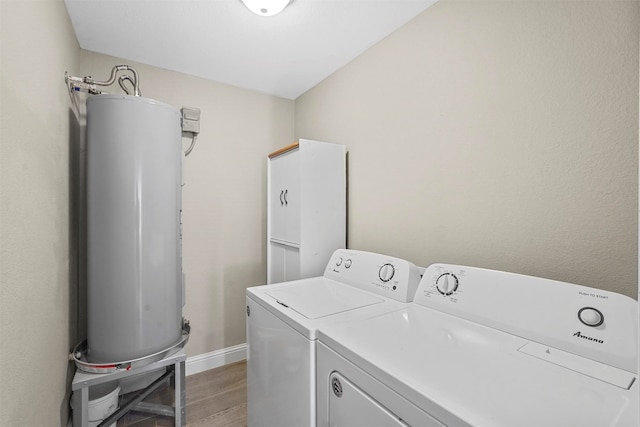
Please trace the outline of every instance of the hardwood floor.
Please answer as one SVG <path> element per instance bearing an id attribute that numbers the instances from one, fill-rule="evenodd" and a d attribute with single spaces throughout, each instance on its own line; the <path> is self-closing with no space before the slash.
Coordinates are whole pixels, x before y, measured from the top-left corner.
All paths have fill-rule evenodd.
<path id="1" fill-rule="evenodd" d="M 239 362 L 186 377 L 185 385 L 186 391 L 186 426 L 191 427 L 247 427 L 246 365 L 246 361 Z M 168 427 L 174 425 L 172 417 L 152 416 L 131 411 L 118 422 L 117 427 Z M 173 390 L 166 384 L 152 394 L 146 401 L 171 405 L 173 401 Z"/>

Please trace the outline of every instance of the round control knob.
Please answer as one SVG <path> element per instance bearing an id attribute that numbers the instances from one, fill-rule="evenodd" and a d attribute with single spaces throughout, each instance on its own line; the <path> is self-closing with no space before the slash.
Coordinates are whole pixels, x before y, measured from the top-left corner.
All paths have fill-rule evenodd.
<path id="1" fill-rule="evenodd" d="M 337 257 L 335 262 L 336 266 L 340 266 L 342 264 L 343 260 L 343 258 L 341 257 Z"/>
<path id="2" fill-rule="evenodd" d="M 581 322 L 587 326 L 596 327 L 602 324 L 604 320 L 604 317 L 600 311 L 594 308 L 590 307 L 584 307 L 578 311 L 578 317 Z"/>
<path id="3" fill-rule="evenodd" d="M 452 294 L 457 290 L 458 286 L 458 279 L 454 274 L 450 273 L 445 273 L 441 275 L 436 279 L 436 287 L 439 292 L 443 295 L 447 296 Z"/>
<path id="4" fill-rule="evenodd" d="M 390 281 L 393 277 L 395 273 L 395 269 L 393 265 L 388 263 L 382 266 L 379 270 L 379 277 L 381 281 L 386 282 Z"/>
<path id="5" fill-rule="evenodd" d="M 352 260 L 351 259 L 347 259 L 345 262 L 345 268 L 350 268 L 352 264 Z"/>

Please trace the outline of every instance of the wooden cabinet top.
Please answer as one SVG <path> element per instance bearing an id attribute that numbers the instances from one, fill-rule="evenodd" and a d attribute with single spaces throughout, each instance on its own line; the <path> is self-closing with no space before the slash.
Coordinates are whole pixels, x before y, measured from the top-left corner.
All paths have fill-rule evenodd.
<path id="1" fill-rule="evenodd" d="M 268 157 L 271 158 L 275 157 L 284 153 L 298 148 L 300 143 L 296 141 L 296 142 L 281 148 L 268 154 Z"/>

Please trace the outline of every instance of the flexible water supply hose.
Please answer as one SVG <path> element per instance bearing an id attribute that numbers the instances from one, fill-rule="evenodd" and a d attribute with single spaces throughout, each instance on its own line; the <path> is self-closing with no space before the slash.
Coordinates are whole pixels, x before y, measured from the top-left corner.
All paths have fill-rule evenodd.
<path id="1" fill-rule="evenodd" d="M 83 78 L 84 83 L 97 85 L 104 86 L 109 86 L 115 82 L 117 71 L 130 71 L 133 75 L 133 79 L 128 76 L 127 80 L 131 81 L 134 87 L 134 96 L 140 96 L 138 73 L 133 67 L 126 65 L 117 65 L 112 68 L 110 79 L 103 81 L 99 81 L 95 80 L 89 76 Z M 125 88 L 125 92 L 129 93 L 128 92 Z"/>
<path id="2" fill-rule="evenodd" d="M 125 81 L 129 81 L 134 87 L 134 93 L 135 91 L 135 83 L 131 76 L 126 75 L 124 76 L 120 76 L 118 80 L 118 82 L 120 86 L 127 95 L 130 95 L 130 93 L 128 89 L 127 89 L 125 85 Z M 138 91 L 138 96 L 140 96 L 142 92 Z"/>

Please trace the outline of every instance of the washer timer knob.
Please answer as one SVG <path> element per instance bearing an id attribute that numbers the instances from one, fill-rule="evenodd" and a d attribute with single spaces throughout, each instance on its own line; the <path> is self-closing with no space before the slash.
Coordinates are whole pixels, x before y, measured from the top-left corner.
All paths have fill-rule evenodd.
<path id="1" fill-rule="evenodd" d="M 395 272 L 395 269 L 393 265 L 389 263 L 388 263 L 379 268 L 379 277 L 381 281 L 386 282 L 390 281 L 394 276 Z"/>
<path id="2" fill-rule="evenodd" d="M 600 311 L 594 308 L 590 307 L 584 307 L 578 311 L 578 317 L 581 322 L 587 326 L 596 327 L 601 325 L 604 321 L 604 317 Z"/>
<path id="3" fill-rule="evenodd" d="M 439 292 L 443 295 L 447 296 L 452 294 L 457 290 L 459 282 L 457 278 L 454 274 L 450 273 L 445 273 L 441 275 L 436 279 L 436 287 Z"/>

